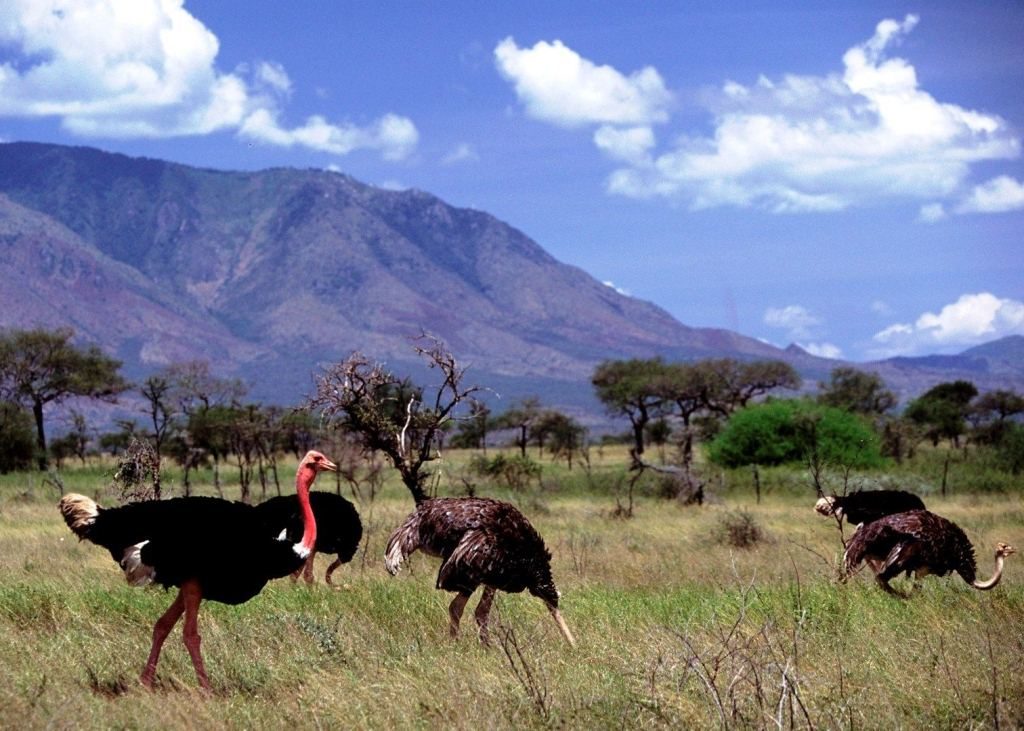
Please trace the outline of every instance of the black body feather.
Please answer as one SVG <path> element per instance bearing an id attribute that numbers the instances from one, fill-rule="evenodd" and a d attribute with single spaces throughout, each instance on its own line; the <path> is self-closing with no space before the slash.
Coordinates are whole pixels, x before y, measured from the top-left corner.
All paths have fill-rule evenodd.
<path id="1" fill-rule="evenodd" d="M 317 537 L 313 551 L 328 554 L 335 554 L 337 559 L 328 570 L 328 583 L 330 580 L 330 572 L 339 565 L 351 561 L 357 551 L 362 537 L 363 529 L 358 511 L 350 501 L 336 494 L 322 491 L 311 491 L 310 501 L 317 527 Z M 295 495 L 275 497 L 255 506 L 256 513 L 266 526 L 270 535 L 277 536 L 284 530 L 289 541 L 296 542 L 301 538 L 304 529 L 300 505 Z"/>
<path id="2" fill-rule="evenodd" d="M 153 580 L 167 587 L 178 586 L 192 578 L 200 584 L 203 598 L 230 604 L 240 604 L 258 594 L 269 580 L 286 576 L 302 567 L 305 560 L 296 553 L 292 542 L 280 540 L 270 533 L 254 508 L 246 504 L 207 497 L 184 497 L 161 501 L 147 501 L 111 508 L 97 507 L 97 515 L 91 524 L 77 532 L 80 537 L 107 548 L 116 562 L 121 562 L 127 548 L 145 541 L 140 551 L 141 562 L 154 569 Z"/>
<path id="3" fill-rule="evenodd" d="M 915 510 L 926 510 L 922 499 L 913 493 L 899 490 L 870 490 L 868 491 L 857 491 L 844 496 L 832 496 L 832 512 L 840 510 L 847 523 L 854 525 L 875 521 L 885 516 Z"/>

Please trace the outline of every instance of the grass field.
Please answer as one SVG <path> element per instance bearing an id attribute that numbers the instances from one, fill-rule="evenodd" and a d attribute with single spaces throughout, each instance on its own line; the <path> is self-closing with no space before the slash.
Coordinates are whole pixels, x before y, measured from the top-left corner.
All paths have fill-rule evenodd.
<path id="1" fill-rule="evenodd" d="M 715 503 L 696 508 L 641 495 L 631 521 L 609 517 L 615 500 L 606 491 L 587 492 L 575 477 L 547 466 L 549 489 L 520 502 L 549 545 L 565 618 L 579 642 L 574 650 L 565 644 L 540 601 L 528 595 L 498 595 L 492 647 L 480 646 L 469 611 L 458 641 L 447 638 L 447 594 L 432 589 L 438 561 L 417 554 L 405 572 L 391 579 L 383 569 L 383 542 L 412 505 L 400 487 L 389 484 L 373 504 L 360 506 L 366 528 L 365 550 L 334 575 L 342 589 L 331 591 L 321 583 L 327 558 L 320 558 L 317 587 L 274 581 L 260 596 L 237 608 L 207 602 L 199 618 L 213 694 L 200 694 L 178 627 L 166 644 L 154 692 L 137 685 L 155 621 L 174 597 L 169 591 L 128 587 L 105 550 L 73 538 L 55 509 L 57 491 L 30 474 L 0 478 L 0 725 L 13 728 L 620 728 L 1011 728 L 1024 726 L 1024 559 L 1011 556 L 1002 585 L 987 593 L 971 590 L 958 577 L 928 578 L 910 600 L 902 601 L 881 593 L 866 574 L 838 582 L 839 536 L 834 524 L 813 514 L 811 492 L 770 491 L 758 506 L 747 491 L 725 485 Z M 980 575 L 988 576 L 997 539 L 1024 547 L 1024 504 L 1017 492 L 925 498 L 931 509 L 959 523 L 978 547 Z M 66 487 L 99 496 L 109 477 L 98 468 L 67 472 Z M 734 548 L 723 534 L 738 522 L 752 521 L 764 535 L 750 548 Z M 560 480 L 577 488 L 557 490 Z"/>

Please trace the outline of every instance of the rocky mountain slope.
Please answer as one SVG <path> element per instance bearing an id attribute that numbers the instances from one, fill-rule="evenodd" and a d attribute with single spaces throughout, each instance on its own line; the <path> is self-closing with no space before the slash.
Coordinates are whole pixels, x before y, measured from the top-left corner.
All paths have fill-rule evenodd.
<path id="1" fill-rule="evenodd" d="M 329 171 L 280 169 L 251 172 L 216 171 L 74 147 L 26 143 L 0 144 L 0 326 L 71 325 L 83 340 L 97 342 L 125 361 L 127 374 L 138 377 L 171 362 L 197 358 L 210 360 L 217 372 L 246 377 L 256 398 L 287 403 L 309 390 L 311 373 L 358 350 L 399 370 L 416 370 L 409 338 L 426 331 L 445 340 L 462 363 L 470 364 L 473 381 L 515 397 L 536 392 L 548 403 L 593 406 L 588 378 L 602 359 L 661 355 L 669 359 L 721 357 L 786 359 L 810 379 L 823 379 L 835 363 L 795 350 L 784 351 L 730 331 L 687 327 L 653 304 L 622 295 L 574 267 L 557 261 L 521 232 L 483 212 L 453 207 L 425 192 L 382 190 Z M 900 390 L 917 388 L 914 373 L 968 373 L 978 357 L 946 367 L 929 363 L 888 362 L 878 367 L 901 378 Z"/>

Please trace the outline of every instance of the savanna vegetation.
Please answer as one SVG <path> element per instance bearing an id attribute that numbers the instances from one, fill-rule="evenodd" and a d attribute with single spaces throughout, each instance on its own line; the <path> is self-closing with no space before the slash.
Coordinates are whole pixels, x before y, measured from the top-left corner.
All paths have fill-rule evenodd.
<path id="1" fill-rule="evenodd" d="M 9 459 L 0 475 L 0 719 L 16 728 L 340 727 L 993 728 L 1024 725 L 1024 579 L 1012 556 L 1003 582 L 991 592 L 974 591 L 956 577 L 926 579 L 907 601 L 886 595 L 866 573 L 845 577 L 840 566 L 844 540 L 852 529 L 812 512 L 817 495 L 883 487 L 911 490 L 965 530 L 977 549 L 980 573 L 987 577 L 996 540 L 1024 546 L 1020 398 L 1012 392 L 970 395 L 962 384 L 928 392 L 901 411 L 874 374 L 840 371 L 811 398 L 785 398 L 800 380 L 782 364 L 609 362 L 594 371 L 595 393 L 628 430 L 622 438 L 590 436 L 577 421 L 529 398 L 496 416 L 439 343 L 425 342 L 419 350 L 439 375 L 434 385 L 414 384 L 357 354 L 322 374 L 319 392 L 299 411 L 245 403 L 243 384 L 215 376 L 202 364 L 180 364 L 136 386 L 149 406 L 143 417 L 99 436 L 80 419 L 47 443 L 47 470 L 41 470 L 32 417 L 9 387 L 0 425 Z M 289 490 L 299 455 L 316 445 L 341 467 L 336 475 L 322 475 L 316 489 L 340 491 L 358 505 L 365 528 L 361 551 L 334 575 L 339 591 L 280 580 L 240 607 L 206 603 L 199 622 L 213 693 L 201 694 L 177 629 L 165 648 L 154 692 L 137 685 L 154 623 L 174 594 L 128 586 L 105 550 L 75 540 L 54 509 L 61 492 L 83 492 L 106 504 L 192 493 L 253 501 Z M 489 495 L 514 502 L 549 544 L 563 613 L 579 644 L 572 650 L 562 641 L 540 602 L 526 595 L 499 594 L 492 617 L 492 646 L 480 646 L 468 617 L 457 640 L 447 637 L 447 595 L 433 589 L 438 560 L 417 554 L 406 571 L 392 579 L 382 569 L 383 546 L 391 529 L 411 510 L 413 490 L 452 495 Z"/>

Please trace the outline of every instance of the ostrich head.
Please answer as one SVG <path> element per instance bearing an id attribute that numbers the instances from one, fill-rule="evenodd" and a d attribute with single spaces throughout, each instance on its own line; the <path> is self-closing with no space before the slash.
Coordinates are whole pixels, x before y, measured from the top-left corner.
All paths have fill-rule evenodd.
<path id="1" fill-rule="evenodd" d="M 836 497 L 828 496 L 819 498 L 815 505 L 815 511 L 824 516 L 836 515 L 838 517 L 842 517 L 842 508 L 835 507 Z"/>
<path id="2" fill-rule="evenodd" d="M 304 468 L 312 469 L 316 473 L 323 471 L 337 471 L 337 466 L 323 454 L 314 450 L 310 450 L 304 457 L 299 466 L 300 470 Z"/>
<path id="3" fill-rule="evenodd" d="M 530 593 L 544 601 L 564 638 L 571 646 L 575 646 L 575 640 L 572 634 L 561 615 L 558 606 L 560 594 L 556 588 L 551 575 L 550 567 L 546 561 L 544 564 L 538 567 L 531 582 L 527 588 Z M 547 557 L 550 561 L 550 553 Z"/>
<path id="4" fill-rule="evenodd" d="M 1000 557 L 1004 558 L 1016 552 L 1016 549 L 1011 545 L 999 541 L 996 546 L 996 558 Z"/>

